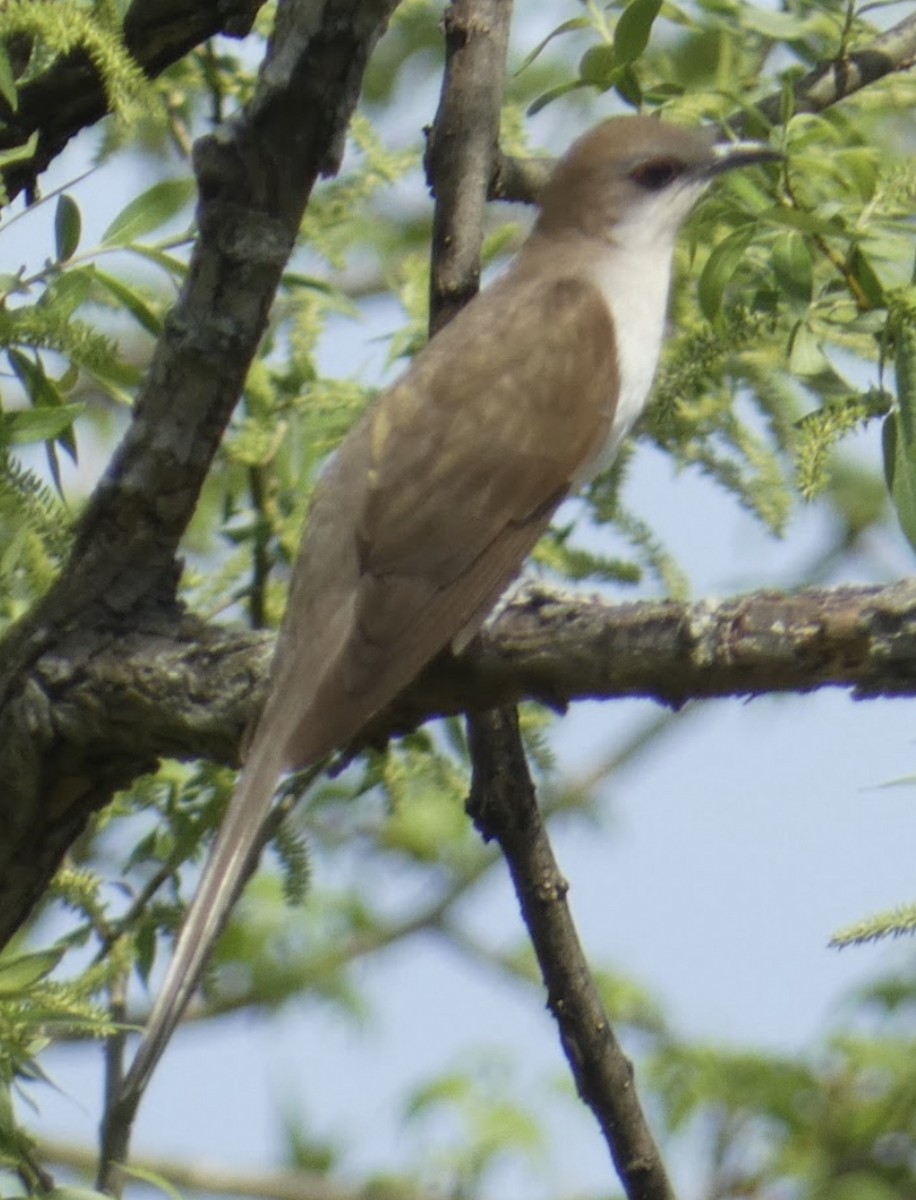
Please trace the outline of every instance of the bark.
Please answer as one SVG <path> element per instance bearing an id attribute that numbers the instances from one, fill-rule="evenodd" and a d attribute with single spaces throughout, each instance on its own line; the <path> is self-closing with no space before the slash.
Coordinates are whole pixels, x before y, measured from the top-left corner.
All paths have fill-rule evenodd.
<path id="1" fill-rule="evenodd" d="M 624 604 L 536 587 L 521 590 L 459 659 L 441 656 L 364 736 L 375 745 L 432 717 L 484 709 L 524 699 L 537 699 L 560 709 L 578 699 L 650 698 L 673 708 L 695 699 L 806 692 L 827 687 L 847 688 L 855 698 L 916 696 L 916 579 L 889 586 L 765 592 L 686 605 L 664 600 Z M 76 630 L 40 655 L 18 700 L 0 711 L 0 752 L 7 785 L 0 797 L 3 867 L 0 873 L 0 938 L 8 939 L 41 893 L 57 858 L 118 781 L 127 782 L 162 756 L 203 757 L 234 765 L 242 730 L 261 699 L 272 648 L 272 635 L 184 620 L 138 622 L 132 630 Z"/>
<path id="2" fill-rule="evenodd" d="M 38 136 L 36 151 L 28 161 L 11 164 L 3 170 L 3 181 L 11 200 L 24 189 L 32 195 L 39 176 L 77 133 L 101 119 L 106 113 L 107 101 L 101 77 L 88 56 L 80 50 L 61 59 L 51 69 L 20 90 L 17 111 L 4 113 L 0 137 L 0 151 L 24 145 L 35 132 Z M 124 44 L 148 77 L 154 78 L 208 39 L 219 34 L 231 37 L 245 37 L 265 0 L 140 0 L 133 0 L 124 18 Z"/>
<path id="3" fill-rule="evenodd" d="M 195 145 L 195 169 L 199 186 L 198 235 L 186 284 L 169 316 L 139 394 L 131 424 L 79 523 L 74 548 L 61 577 L 29 616 L 5 637 L 0 654 L 0 776 L 7 782 L 0 799 L 0 941 L 9 937 L 39 898 L 65 850 L 117 788 L 154 766 L 158 752 L 145 735 L 149 726 L 123 723 L 132 705 L 95 698 L 84 689 L 101 665 L 130 657 L 136 670 L 129 682 L 122 672 L 109 699 L 130 692 L 137 718 L 154 675 L 172 697 L 188 680 L 172 674 L 178 646 L 207 659 L 207 636 L 196 650 L 185 642 L 196 626 L 184 622 L 175 600 L 178 546 L 262 335 L 273 298 L 316 178 L 336 170 L 369 55 L 398 0 L 281 0 L 274 34 L 253 99 L 237 119 Z M 230 653 L 227 672 L 209 659 L 214 677 L 234 676 L 235 660 Z M 132 653 L 144 643 L 152 655 L 144 664 Z"/>

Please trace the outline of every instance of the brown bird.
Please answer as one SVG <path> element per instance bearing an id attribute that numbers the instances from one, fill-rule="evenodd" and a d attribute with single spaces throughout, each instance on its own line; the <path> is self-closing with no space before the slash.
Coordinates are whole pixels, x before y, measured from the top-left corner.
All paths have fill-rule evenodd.
<path id="1" fill-rule="evenodd" d="M 242 772 L 121 1095 L 138 1097 L 168 1042 L 251 863 L 280 773 L 314 764 L 345 745 L 446 646 L 463 649 L 514 576 L 564 498 L 609 463 L 647 401 L 663 338 L 676 233 L 693 204 L 715 175 L 730 168 L 780 157 L 759 143 L 716 143 L 712 130 L 692 131 L 642 116 L 608 120 L 578 140 L 558 164 L 539 198 L 540 215 L 512 265 L 424 347 L 400 379 L 377 398 L 337 451 L 318 484 L 294 570 L 286 615 L 279 636 L 265 705 L 251 737 Z"/>

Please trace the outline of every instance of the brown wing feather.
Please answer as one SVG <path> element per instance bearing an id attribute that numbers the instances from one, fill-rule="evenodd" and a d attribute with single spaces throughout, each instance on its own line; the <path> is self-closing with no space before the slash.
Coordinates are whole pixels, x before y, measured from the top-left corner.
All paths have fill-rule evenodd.
<path id="1" fill-rule="evenodd" d="M 598 291 L 586 281 L 562 278 L 518 287 L 497 283 L 437 336 L 438 352 L 421 354 L 401 382 L 386 392 L 344 446 L 334 469 L 322 484 L 305 538 L 289 622 L 299 626 L 281 673 L 307 693 L 287 742 L 289 765 L 305 765 L 347 741 L 508 585 L 566 493 L 576 472 L 608 434 L 616 391 L 616 357 L 607 309 Z M 331 529 L 356 528 L 354 542 L 333 549 L 328 545 Z M 285 692 L 284 708 L 291 704 L 288 687 L 273 686 L 273 694 Z M 354 472 L 362 478 L 360 488 L 353 489 Z"/>
<path id="2" fill-rule="evenodd" d="M 130 1109 L 137 1101 L 187 1002 L 205 958 L 242 883 L 281 768 L 314 762 L 344 744 L 446 644 L 487 610 L 511 579 L 569 487 L 572 477 L 608 434 L 616 392 L 615 355 L 607 312 L 599 295 L 587 284 L 558 279 L 553 284 L 490 288 L 435 339 L 440 352 L 422 352 L 401 384 L 388 391 L 345 442 L 317 492 L 293 576 L 288 612 L 280 635 L 265 709 L 253 735 L 243 770 L 138 1052 L 122 1089 L 120 1103 Z M 517 268 L 509 280 L 524 285 L 524 269 Z"/>

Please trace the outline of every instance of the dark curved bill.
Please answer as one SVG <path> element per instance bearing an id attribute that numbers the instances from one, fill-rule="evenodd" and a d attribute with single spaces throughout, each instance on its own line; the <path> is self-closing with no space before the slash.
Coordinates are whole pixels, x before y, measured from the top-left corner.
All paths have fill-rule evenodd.
<path id="1" fill-rule="evenodd" d="M 713 159 L 706 168 L 705 173 L 713 176 L 730 169 L 754 164 L 778 162 L 784 158 L 783 154 L 763 142 L 745 141 L 715 143 L 711 148 Z"/>

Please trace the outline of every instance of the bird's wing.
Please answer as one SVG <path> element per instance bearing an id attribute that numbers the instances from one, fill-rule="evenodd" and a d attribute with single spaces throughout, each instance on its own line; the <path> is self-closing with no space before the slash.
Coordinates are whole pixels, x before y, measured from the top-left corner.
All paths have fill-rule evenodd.
<path id="1" fill-rule="evenodd" d="M 346 450 L 315 505 L 328 512 L 327 528 L 353 541 L 335 552 L 349 561 L 331 581 L 324 571 L 329 539 L 318 520 L 303 545 L 302 610 L 313 614 L 299 636 L 307 641 L 300 674 L 292 654 L 287 668 L 311 694 L 286 745 L 290 765 L 305 764 L 350 740 L 438 652 L 488 609 L 510 582 L 584 464 L 602 447 L 611 426 L 616 395 L 616 353 L 607 305 L 595 287 L 580 279 L 562 278 L 521 288 L 494 285 L 437 336 L 438 354 L 421 354 L 400 382 L 383 394 Z M 334 594 L 333 609 L 315 624 L 317 592 Z M 352 526 L 332 520 L 339 507 L 358 517 Z M 357 499 L 350 490 L 354 473 L 363 480 Z"/>
<path id="2" fill-rule="evenodd" d="M 287 613 L 278 642 L 266 704 L 250 743 L 245 764 L 121 1094 L 125 1111 L 136 1104 L 193 991 L 197 978 L 251 865 L 280 770 L 316 762 L 348 741 L 470 622 L 482 615 L 509 583 L 582 466 L 604 441 L 611 424 L 616 393 L 616 358 L 608 312 L 598 292 L 588 284 L 566 279 L 524 290 L 511 310 L 502 301 L 512 290 L 495 284 L 436 337 L 446 355 L 421 353 L 401 382 L 386 392 L 346 440 L 316 492 L 294 573 Z"/>

